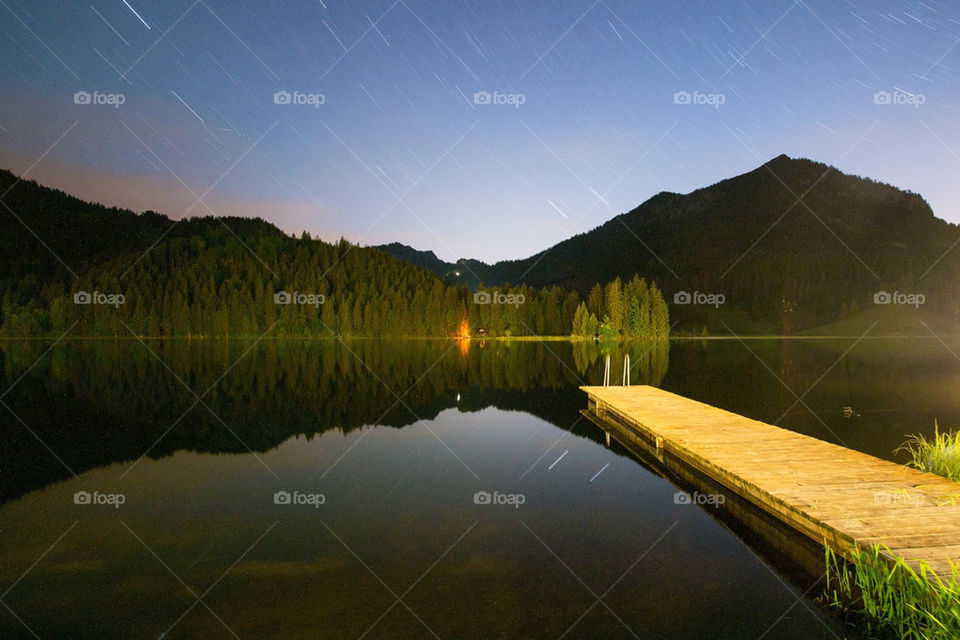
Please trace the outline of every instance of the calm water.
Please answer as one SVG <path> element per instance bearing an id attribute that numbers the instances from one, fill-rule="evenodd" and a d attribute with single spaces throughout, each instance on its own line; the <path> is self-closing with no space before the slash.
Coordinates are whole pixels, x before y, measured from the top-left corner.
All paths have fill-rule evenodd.
<path id="1" fill-rule="evenodd" d="M 0 407 L 0 638 L 560 638 L 828 638 L 853 636 L 815 600 L 818 584 L 788 578 L 705 510 L 673 501 L 677 489 L 618 446 L 605 447 L 603 433 L 578 413 L 586 402 L 576 385 L 602 381 L 603 357 L 593 345 L 502 343 L 460 345 L 438 342 L 322 344 L 298 342 L 166 343 L 78 342 L 0 345 L 3 403 Z M 960 362 L 936 341 L 845 341 L 676 341 L 649 351 L 650 345 L 632 346 L 633 379 L 887 458 L 907 433 L 960 424 Z M 476 493 L 487 492 L 506 504 L 477 504 Z M 622 352 L 613 350 L 613 378 L 621 377 Z M 100 504 L 76 504 L 78 491 Z M 844 418 L 843 406 L 851 406 L 860 416 Z"/>

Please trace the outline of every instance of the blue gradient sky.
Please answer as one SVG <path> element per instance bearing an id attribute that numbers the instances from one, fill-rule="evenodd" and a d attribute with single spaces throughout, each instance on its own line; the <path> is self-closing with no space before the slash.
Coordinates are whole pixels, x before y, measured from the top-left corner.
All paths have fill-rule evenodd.
<path id="1" fill-rule="evenodd" d="M 0 0 L 0 166 L 93 200 L 172 215 L 260 215 L 287 230 L 371 244 L 396 240 L 436 252 L 441 258 L 474 257 L 486 260 L 524 257 L 630 209 L 661 190 L 685 192 L 751 169 L 779 154 L 808 157 L 923 194 L 939 217 L 960 222 L 960 112 L 960 5 L 955 2 L 848 2 L 837 0 L 738 2 L 636 2 L 624 0 L 553 2 L 446 1 L 276 2 L 105 0 L 71 3 L 54 0 Z M 74 104 L 76 91 L 124 94 L 122 106 Z M 323 105 L 274 104 L 277 91 L 323 94 Z M 723 105 L 674 104 L 677 91 L 723 95 Z M 523 105 L 473 103 L 478 91 L 520 95 Z M 918 95 L 923 104 L 875 104 L 877 91 Z"/>

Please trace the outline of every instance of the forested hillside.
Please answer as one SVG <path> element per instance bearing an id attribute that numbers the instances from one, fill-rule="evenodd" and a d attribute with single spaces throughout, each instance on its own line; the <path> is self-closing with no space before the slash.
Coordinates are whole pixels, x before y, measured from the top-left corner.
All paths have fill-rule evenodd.
<path id="1" fill-rule="evenodd" d="M 176 222 L 156 213 L 137 214 L 85 202 L 5 172 L 0 175 L 0 192 L 7 207 L 0 215 L 3 242 L 0 251 L 0 332 L 7 337 L 60 335 L 70 327 L 71 335 L 219 336 L 259 335 L 271 329 L 273 335 L 322 336 L 326 335 L 448 337 L 458 335 L 570 335 L 581 299 L 577 292 L 560 288 L 498 287 L 479 297 L 465 286 L 446 283 L 438 274 L 395 258 L 378 249 L 358 247 L 342 240 L 334 245 L 305 235 L 293 237 L 260 219 L 198 217 Z M 592 338 L 602 327 L 609 336 L 664 337 L 669 333 L 665 307 L 655 287 L 630 289 L 637 305 L 630 317 L 630 297 L 619 296 L 620 281 L 607 285 L 611 298 L 591 297 L 592 332 L 579 325 L 576 333 Z"/>

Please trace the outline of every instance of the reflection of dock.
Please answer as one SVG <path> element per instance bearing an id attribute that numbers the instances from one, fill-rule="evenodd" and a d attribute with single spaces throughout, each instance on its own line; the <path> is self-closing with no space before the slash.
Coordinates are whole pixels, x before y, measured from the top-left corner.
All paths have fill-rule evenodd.
<path id="1" fill-rule="evenodd" d="M 960 484 L 726 411 L 649 386 L 581 387 L 588 394 L 590 414 L 647 443 L 659 458 L 666 456 L 680 461 L 817 543 L 826 543 L 841 552 L 855 545 L 883 544 L 908 561 L 924 560 L 936 572 L 949 576 L 952 562 L 960 563 Z"/>

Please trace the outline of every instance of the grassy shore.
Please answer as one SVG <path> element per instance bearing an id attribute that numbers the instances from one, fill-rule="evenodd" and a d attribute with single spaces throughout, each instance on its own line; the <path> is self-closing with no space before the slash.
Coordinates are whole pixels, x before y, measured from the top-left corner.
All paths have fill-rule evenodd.
<path id="1" fill-rule="evenodd" d="M 852 550 L 844 560 L 826 546 L 827 595 L 832 605 L 854 612 L 857 623 L 869 637 L 926 640 L 955 640 L 960 637 L 960 583 L 956 566 L 951 576 L 940 576 L 934 573 L 922 562 L 916 567 L 910 566 L 900 556 L 895 559 L 888 549 L 878 546 Z"/>
<path id="2" fill-rule="evenodd" d="M 960 431 L 954 432 L 940 432 L 936 421 L 934 436 L 929 439 L 922 434 L 911 435 L 908 439 L 897 451 L 906 451 L 910 456 L 910 465 L 922 471 L 936 474 L 954 481 L 960 481 Z"/>
<path id="3" fill-rule="evenodd" d="M 838 557 L 829 546 L 825 546 L 827 594 L 832 604 L 854 612 L 858 623 L 869 636 L 925 640 L 954 640 L 960 637 L 960 568 L 954 566 L 950 576 L 937 575 L 923 562 L 911 567 L 903 557 L 891 553 L 887 547 L 875 546 L 852 549 L 845 558 Z M 906 451 L 911 457 L 909 465 L 925 472 L 934 473 L 954 481 L 960 481 L 960 432 L 940 432 L 937 423 L 932 439 L 920 434 L 911 436 L 897 451 Z"/>

